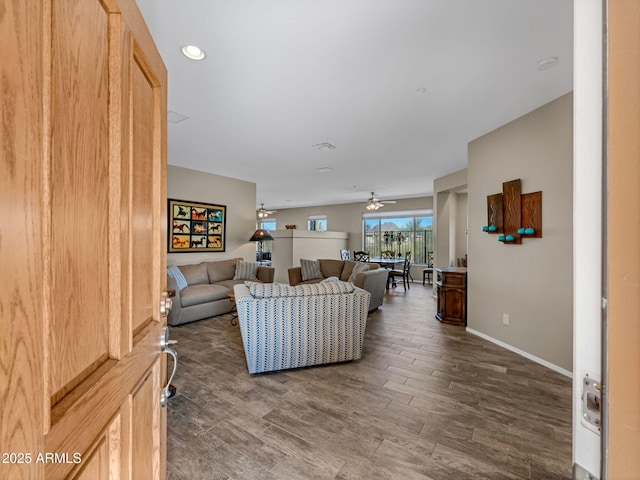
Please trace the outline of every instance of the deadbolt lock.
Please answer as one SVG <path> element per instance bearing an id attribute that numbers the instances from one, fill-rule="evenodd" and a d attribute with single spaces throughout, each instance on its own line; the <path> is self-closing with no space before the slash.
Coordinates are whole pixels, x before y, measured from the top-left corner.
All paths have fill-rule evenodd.
<path id="1" fill-rule="evenodd" d="M 172 300 L 169 296 L 168 292 L 164 291 L 162 294 L 160 301 L 160 315 L 163 317 L 167 317 L 170 310 L 171 310 L 172 306 Z"/>

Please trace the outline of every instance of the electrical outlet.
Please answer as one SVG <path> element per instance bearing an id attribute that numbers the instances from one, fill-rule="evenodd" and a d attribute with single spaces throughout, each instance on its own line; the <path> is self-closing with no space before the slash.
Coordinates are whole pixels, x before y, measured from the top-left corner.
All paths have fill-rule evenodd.
<path id="1" fill-rule="evenodd" d="M 510 323 L 509 319 L 509 315 L 505 313 L 503 315 L 503 320 L 502 320 L 504 325 L 509 325 Z"/>

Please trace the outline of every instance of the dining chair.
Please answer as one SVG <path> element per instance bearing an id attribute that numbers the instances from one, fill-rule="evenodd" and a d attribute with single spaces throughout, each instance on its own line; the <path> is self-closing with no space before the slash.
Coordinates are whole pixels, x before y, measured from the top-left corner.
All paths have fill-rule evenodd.
<path id="1" fill-rule="evenodd" d="M 350 251 L 346 249 L 342 249 L 340 250 L 341 260 L 350 260 Z"/>
<path id="2" fill-rule="evenodd" d="M 401 270 L 389 270 L 388 286 L 390 282 L 394 287 L 397 286 L 397 277 L 402 278 L 403 285 L 405 292 L 410 286 L 410 280 L 411 252 L 407 252 L 403 266 Z"/>
<path id="3" fill-rule="evenodd" d="M 368 252 L 360 251 L 354 251 L 354 259 L 355 261 L 364 262 L 369 262 L 370 257 Z"/>
<path id="4" fill-rule="evenodd" d="M 432 284 L 433 280 L 432 281 L 434 268 L 433 265 L 433 252 L 428 250 L 427 255 L 427 263 L 426 268 L 423 269 L 423 278 L 422 282 L 424 286 L 427 280 L 429 284 Z"/>
<path id="5" fill-rule="evenodd" d="M 405 258 L 409 258 L 410 260 L 412 252 L 411 253 L 410 251 L 405 253 Z M 408 276 L 410 281 L 414 281 L 414 280 L 411 274 L 411 270 L 409 268 L 409 271 Z"/>

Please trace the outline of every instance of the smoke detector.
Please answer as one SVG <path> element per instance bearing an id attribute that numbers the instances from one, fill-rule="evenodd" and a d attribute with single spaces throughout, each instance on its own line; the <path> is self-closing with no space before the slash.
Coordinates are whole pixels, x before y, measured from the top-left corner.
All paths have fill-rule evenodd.
<path id="1" fill-rule="evenodd" d="M 318 150 L 327 149 L 334 150 L 337 148 L 336 147 L 328 142 L 323 142 L 316 144 L 312 145 L 312 147 L 314 147 Z"/>
<path id="2" fill-rule="evenodd" d="M 552 68 L 556 66 L 558 62 L 558 57 L 548 57 L 548 58 L 541 60 L 536 63 L 536 68 L 541 71 L 547 70 Z"/>

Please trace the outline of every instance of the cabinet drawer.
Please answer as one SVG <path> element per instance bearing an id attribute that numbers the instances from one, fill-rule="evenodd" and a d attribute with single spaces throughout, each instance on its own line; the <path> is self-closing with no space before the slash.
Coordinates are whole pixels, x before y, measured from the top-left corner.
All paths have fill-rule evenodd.
<path id="1" fill-rule="evenodd" d="M 466 282 L 466 275 L 448 274 L 444 276 L 443 285 L 447 286 L 456 287 L 464 287 Z"/>

